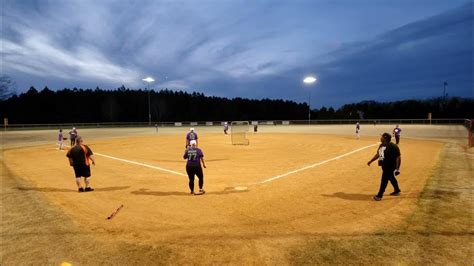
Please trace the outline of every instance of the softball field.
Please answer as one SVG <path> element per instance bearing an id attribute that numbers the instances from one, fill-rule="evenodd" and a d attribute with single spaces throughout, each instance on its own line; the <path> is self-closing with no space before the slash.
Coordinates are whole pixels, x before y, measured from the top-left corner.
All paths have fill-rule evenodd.
<path id="1" fill-rule="evenodd" d="M 431 126 L 401 125 L 403 133 L 400 145 L 402 156 L 401 174 L 398 178 L 402 194 L 398 197 L 388 196 L 392 189 L 389 183 L 384 199 L 380 203 L 372 200 L 379 187 L 381 171 L 374 163 L 370 168 L 366 163 L 375 154 L 380 133 L 392 131 L 393 125 L 363 125 L 360 139 L 355 138 L 353 125 L 313 126 L 259 126 L 259 133 L 248 132 L 249 146 L 231 145 L 230 135 L 224 135 L 221 127 L 195 127 L 207 166 L 204 170 L 206 195 L 190 196 L 183 157 L 187 127 L 161 128 L 156 133 L 154 128 L 77 129 L 95 155 L 96 165 L 92 167 L 91 185 L 96 191 L 78 194 L 75 184 L 74 174 L 63 151 L 59 151 L 55 142 L 57 130 L 9 131 L 2 133 L 1 212 L 1 265 L 60 265 L 65 262 L 73 265 L 236 264 L 243 265 L 310 264 L 446 264 L 470 265 L 474 262 L 473 249 L 473 149 L 466 148 L 467 132 L 462 126 Z M 122 204 L 120 211 L 111 219 L 106 218 Z"/>

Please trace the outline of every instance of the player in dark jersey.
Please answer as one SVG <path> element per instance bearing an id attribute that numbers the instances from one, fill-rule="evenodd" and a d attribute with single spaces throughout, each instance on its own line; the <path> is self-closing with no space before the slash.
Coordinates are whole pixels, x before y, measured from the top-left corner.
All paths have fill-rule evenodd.
<path id="1" fill-rule="evenodd" d="M 360 137 L 360 124 L 358 121 L 356 124 L 356 136 L 358 140 Z"/>
<path id="2" fill-rule="evenodd" d="M 206 193 L 203 189 L 204 177 L 202 168 L 203 167 L 206 168 L 206 166 L 203 158 L 204 156 L 202 150 L 196 147 L 196 141 L 191 139 L 190 143 L 190 147 L 187 148 L 183 156 L 183 158 L 187 160 L 186 169 L 187 174 L 189 179 L 189 186 L 191 195 L 194 195 L 194 183 L 195 175 L 197 175 L 199 182 L 199 194 Z M 201 168 L 201 164 L 202 162 L 202 166 Z"/>
<path id="3" fill-rule="evenodd" d="M 70 139 L 70 145 L 72 148 L 75 144 L 75 141 L 78 134 L 76 129 L 74 126 L 70 132 L 69 131 Z"/>
<path id="4" fill-rule="evenodd" d="M 381 143 L 376 154 L 374 156 L 367 164 L 370 165 L 374 161 L 378 159 L 378 163 L 381 167 L 383 172 L 382 173 L 380 188 L 378 193 L 372 198 L 377 201 L 381 201 L 389 180 L 395 190 L 389 195 L 395 196 L 399 196 L 401 191 L 399 187 L 397 182 L 396 175 L 400 174 L 401 154 L 398 146 L 391 142 L 391 135 L 388 133 L 383 133 L 380 139 Z"/>
<path id="5" fill-rule="evenodd" d="M 78 136 L 76 138 L 76 145 L 71 148 L 66 155 L 69 159 L 70 164 L 73 168 L 75 173 L 77 187 L 79 192 L 87 192 L 95 190 L 90 187 L 90 181 L 89 179 L 91 175 L 90 166 L 90 162 L 95 166 L 95 161 L 92 150 L 88 146 L 83 144 L 82 137 Z M 85 189 L 82 186 L 81 181 L 81 177 L 84 177 Z"/>
<path id="6" fill-rule="evenodd" d="M 198 146 L 198 136 L 196 132 L 195 134 L 194 128 L 190 128 L 190 132 L 187 133 L 186 138 L 186 146 L 185 146 L 186 148 L 190 146 L 190 141 L 195 140 L 196 142 L 196 146 Z"/>
<path id="7" fill-rule="evenodd" d="M 393 131 L 393 135 L 394 135 L 396 140 L 396 144 L 398 145 L 400 141 L 400 137 L 402 129 L 398 127 L 400 126 L 398 125 L 397 124 Z"/>

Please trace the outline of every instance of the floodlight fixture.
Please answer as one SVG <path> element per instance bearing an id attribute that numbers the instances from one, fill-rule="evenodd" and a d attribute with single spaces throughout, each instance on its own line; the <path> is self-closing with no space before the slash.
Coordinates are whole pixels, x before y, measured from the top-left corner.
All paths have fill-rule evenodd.
<path id="1" fill-rule="evenodd" d="M 317 79 L 315 77 L 309 76 L 307 77 L 305 77 L 303 81 L 303 82 L 307 84 L 311 84 L 315 82 Z"/>
<path id="2" fill-rule="evenodd" d="M 154 79 L 150 77 L 147 77 L 141 80 L 144 81 L 148 83 L 154 82 L 155 80 Z"/>

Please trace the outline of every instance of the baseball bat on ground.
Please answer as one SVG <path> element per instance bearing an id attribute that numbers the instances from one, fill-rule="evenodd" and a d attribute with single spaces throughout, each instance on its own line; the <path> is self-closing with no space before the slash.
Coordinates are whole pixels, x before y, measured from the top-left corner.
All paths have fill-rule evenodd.
<path id="1" fill-rule="evenodd" d="M 112 219 L 121 209 L 122 207 L 123 209 L 123 204 L 119 206 L 111 215 L 107 217 L 108 220 Z"/>

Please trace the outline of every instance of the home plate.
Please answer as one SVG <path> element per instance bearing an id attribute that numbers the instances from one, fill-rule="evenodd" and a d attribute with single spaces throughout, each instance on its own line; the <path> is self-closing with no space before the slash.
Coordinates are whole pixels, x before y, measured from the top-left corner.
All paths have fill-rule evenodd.
<path id="1" fill-rule="evenodd" d="M 243 191 L 249 189 L 245 186 L 238 186 L 233 188 L 238 191 Z"/>

